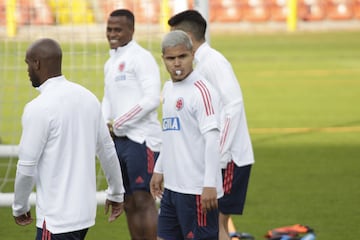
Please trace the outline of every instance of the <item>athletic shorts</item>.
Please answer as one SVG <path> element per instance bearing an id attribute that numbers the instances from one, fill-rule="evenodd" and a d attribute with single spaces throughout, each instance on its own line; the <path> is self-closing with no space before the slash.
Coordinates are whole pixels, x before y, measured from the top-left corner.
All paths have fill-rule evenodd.
<path id="1" fill-rule="evenodd" d="M 114 141 L 122 172 L 123 182 L 126 196 L 127 195 L 131 194 L 135 191 L 140 190 L 151 192 L 149 186 L 155 164 L 157 158 L 160 152 L 154 152 L 147 147 L 146 143 L 140 144 L 131 140 L 126 137 L 115 137 Z"/>
<path id="2" fill-rule="evenodd" d="M 160 204 L 158 223 L 158 236 L 163 239 L 168 240 L 187 240 L 191 239 L 202 240 L 200 239 L 214 240 L 218 239 L 219 226 L 218 217 L 218 210 L 213 210 L 204 214 L 201 210 L 201 195 L 184 194 L 165 189 Z"/>
<path id="3" fill-rule="evenodd" d="M 232 161 L 228 163 L 228 164 L 226 169 L 222 169 L 223 183 L 223 187 L 224 193 L 223 197 L 219 199 L 219 211 L 224 214 L 242 214 L 244 208 L 247 191 L 250 174 L 252 165 L 248 165 L 239 167 Z"/>
<path id="4" fill-rule="evenodd" d="M 53 234 L 44 228 L 37 228 L 36 240 L 84 240 L 88 230 L 88 228 L 76 231 L 66 233 L 54 234 Z"/>

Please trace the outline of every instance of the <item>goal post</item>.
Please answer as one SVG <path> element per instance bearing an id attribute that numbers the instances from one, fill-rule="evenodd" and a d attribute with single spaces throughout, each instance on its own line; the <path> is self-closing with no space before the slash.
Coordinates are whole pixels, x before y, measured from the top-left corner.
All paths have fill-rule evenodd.
<path id="1" fill-rule="evenodd" d="M 288 11 L 287 16 L 287 30 L 290 32 L 295 32 L 297 29 L 297 8 L 298 0 L 287 0 L 287 7 Z"/>
<path id="2" fill-rule="evenodd" d="M 15 179 L 14 178 L 15 176 L 7 171 L 4 175 L 5 176 L 1 176 L 2 182 L 0 182 L 0 207 L 9 206 L 13 203 L 14 196 L 14 192 L 1 192 L 2 186 L 6 184 L 5 181 L 11 182 L 12 186 L 13 184 Z M 0 145 L 0 166 L 4 165 L 9 164 L 8 159 L 16 159 L 18 158 L 19 146 L 17 145 Z M 98 190 L 96 194 L 97 204 L 100 205 L 104 204 L 106 199 L 106 194 L 104 190 Z M 29 200 L 31 205 L 34 205 L 36 200 L 36 193 L 34 192 L 29 195 L 30 196 Z M 99 169 L 97 175 L 97 181 L 101 181 L 102 176 L 101 175 L 101 169 Z M 9 163 L 12 164 L 14 168 L 16 163 Z"/>
<path id="3" fill-rule="evenodd" d="M 210 32 L 209 15 L 209 0 L 194 0 L 194 9 L 198 11 L 204 18 L 207 22 L 207 27 L 206 31 L 205 36 L 207 42 L 210 43 Z"/>
<path id="4" fill-rule="evenodd" d="M 2 207 L 11 206 L 13 202 L 14 198 L 14 193 L 1 193 L 0 191 L 0 207 Z M 106 195 L 105 191 L 97 191 L 96 194 L 97 205 L 102 205 L 104 204 L 106 199 Z M 33 192 L 30 194 L 29 201 L 31 205 L 35 205 L 36 201 L 36 194 L 37 193 Z"/>
<path id="5" fill-rule="evenodd" d="M 3 158 L 14 157 L 18 157 L 18 153 L 19 147 L 18 145 L 0 145 L 0 159 Z"/>
<path id="6" fill-rule="evenodd" d="M 6 0 L 6 9 L 5 7 L 6 15 L 6 28 L 7 36 L 10 37 L 14 37 L 16 34 L 16 0 Z"/>

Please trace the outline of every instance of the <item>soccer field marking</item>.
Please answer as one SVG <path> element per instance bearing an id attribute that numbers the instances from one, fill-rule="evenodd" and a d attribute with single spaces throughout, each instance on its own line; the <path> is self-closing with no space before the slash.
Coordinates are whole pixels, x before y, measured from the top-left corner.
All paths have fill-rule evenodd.
<path id="1" fill-rule="evenodd" d="M 317 132 L 338 133 L 359 132 L 360 132 L 360 126 L 352 126 L 350 127 L 334 127 L 304 128 L 250 128 L 250 130 L 249 130 L 251 134 L 260 134 L 279 133 L 298 133 Z"/>
<path id="2" fill-rule="evenodd" d="M 282 73 L 293 74 L 309 75 L 314 76 L 326 76 L 330 74 L 331 73 L 343 74 L 356 73 L 360 71 L 357 69 L 307 69 L 305 70 L 281 70 Z M 279 70 L 263 70 L 258 72 L 258 75 L 269 76 L 273 76 L 278 74 L 279 72 Z M 356 81 L 352 80 L 349 81 L 356 83 Z"/>

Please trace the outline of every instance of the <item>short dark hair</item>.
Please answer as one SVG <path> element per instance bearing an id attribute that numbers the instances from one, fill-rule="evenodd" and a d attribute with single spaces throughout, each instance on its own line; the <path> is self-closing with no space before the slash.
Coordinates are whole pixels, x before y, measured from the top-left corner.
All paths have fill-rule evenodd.
<path id="1" fill-rule="evenodd" d="M 114 17 L 125 16 L 129 22 L 129 26 L 132 28 L 134 28 L 135 23 L 135 19 L 134 15 L 130 10 L 126 9 L 117 9 L 110 13 L 109 17 Z"/>
<path id="2" fill-rule="evenodd" d="M 194 10 L 186 10 L 184 11 L 179 13 L 175 15 L 168 20 L 168 25 L 177 29 L 180 29 L 186 32 L 188 32 L 192 33 L 196 40 L 204 40 L 206 31 L 207 23 L 205 19 L 203 17 L 198 11 Z"/>

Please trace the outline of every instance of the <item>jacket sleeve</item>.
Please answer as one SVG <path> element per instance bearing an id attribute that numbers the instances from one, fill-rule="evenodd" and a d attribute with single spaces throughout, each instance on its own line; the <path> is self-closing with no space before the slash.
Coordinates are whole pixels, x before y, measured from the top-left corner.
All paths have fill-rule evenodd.
<path id="1" fill-rule="evenodd" d="M 217 178 L 213 176 L 217 176 L 218 169 L 220 168 L 220 164 L 219 143 L 219 132 L 216 128 L 211 130 L 204 133 L 205 143 L 205 168 L 204 187 L 216 187 L 217 183 Z"/>
<path id="2" fill-rule="evenodd" d="M 43 150 L 48 137 L 50 126 L 50 120 L 47 116 L 46 110 L 33 103 L 26 104 L 22 118 L 22 134 L 19 146 L 19 161 L 18 159 L 14 190 L 13 215 L 18 216 L 25 213 L 30 210 L 29 197 L 34 187 L 35 183 L 36 171 L 38 162 Z"/>
<path id="3" fill-rule="evenodd" d="M 30 176 L 25 174 L 20 171 L 17 171 L 16 176 L 14 190 L 14 201 L 12 207 L 13 212 L 13 216 L 17 217 L 29 211 L 30 209 L 29 197 L 35 184 L 35 180 L 34 176 Z"/>
<path id="4" fill-rule="evenodd" d="M 107 127 L 102 116 L 100 116 L 99 119 L 100 124 L 99 129 L 97 147 L 97 154 L 99 158 L 101 165 L 107 180 L 108 185 L 108 189 L 106 191 L 108 200 L 119 202 L 124 202 L 124 193 L 125 191 L 123 186 L 123 182 L 120 165 L 115 148 L 114 144 L 112 140 Z"/>
<path id="5" fill-rule="evenodd" d="M 228 162 L 232 160 L 231 150 L 233 142 L 234 139 L 236 134 L 239 134 L 239 130 L 238 130 L 241 119 L 242 109 L 242 102 L 234 102 L 231 104 L 229 104 L 224 107 L 225 117 L 223 125 L 221 131 L 220 143 L 221 159 L 221 168 L 225 168 Z"/>
<path id="6" fill-rule="evenodd" d="M 125 129 L 130 126 L 143 119 L 147 115 L 157 109 L 160 104 L 160 91 L 161 85 L 159 68 L 154 58 L 150 55 L 144 55 L 143 57 L 147 56 L 146 60 L 141 58 L 141 61 L 137 61 L 136 69 L 136 73 L 143 93 L 143 96 L 137 104 L 133 106 L 130 110 L 121 116 L 114 120 L 114 127 L 118 129 Z"/>
<path id="7" fill-rule="evenodd" d="M 238 131 L 241 119 L 241 115 L 244 111 L 243 98 L 239 83 L 237 79 L 230 63 L 223 57 L 220 57 L 216 59 L 210 59 L 206 66 L 212 66 L 215 64 L 218 68 L 207 68 L 207 74 L 206 76 L 209 81 L 214 84 L 220 96 L 223 107 L 221 133 L 220 147 L 221 155 L 221 167 L 226 167 L 227 163 L 232 160 L 231 150 L 236 134 L 239 134 Z"/>

